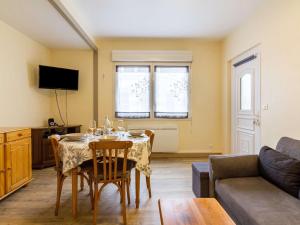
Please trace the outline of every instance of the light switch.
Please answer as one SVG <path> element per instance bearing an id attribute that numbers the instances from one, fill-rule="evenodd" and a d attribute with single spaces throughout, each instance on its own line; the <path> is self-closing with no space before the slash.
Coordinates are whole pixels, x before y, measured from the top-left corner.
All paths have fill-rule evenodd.
<path id="1" fill-rule="evenodd" d="M 268 104 L 267 104 L 263 106 L 263 110 L 268 110 L 269 108 Z"/>

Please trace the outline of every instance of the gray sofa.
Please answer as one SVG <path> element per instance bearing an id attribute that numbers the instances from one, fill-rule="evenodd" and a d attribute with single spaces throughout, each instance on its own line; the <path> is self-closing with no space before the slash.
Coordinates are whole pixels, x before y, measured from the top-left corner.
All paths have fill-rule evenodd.
<path id="1" fill-rule="evenodd" d="M 209 157 L 209 174 L 210 184 L 209 191 L 210 197 L 216 197 L 221 204 L 232 218 L 238 225 L 296 225 L 300 224 L 300 200 L 282 190 L 269 182 L 260 176 L 258 164 L 259 160 L 257 155 L 218 155 Z M 276 149 L 277 150 L 296 159 L 300 160 L 300 141 L 285 137 L 282 137 L 278 143 Z"/>

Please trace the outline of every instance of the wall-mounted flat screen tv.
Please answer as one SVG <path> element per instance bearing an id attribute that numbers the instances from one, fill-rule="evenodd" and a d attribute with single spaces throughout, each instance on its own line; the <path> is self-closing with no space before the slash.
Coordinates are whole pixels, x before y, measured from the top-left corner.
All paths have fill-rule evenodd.
<path id="1" fill-rule="evenodd" d="M 78 83 L 79 71 L 77 70 L 69 69 L 39 65 L 39 88 L 50 89 L 74 90 L 78 90 Z"/>

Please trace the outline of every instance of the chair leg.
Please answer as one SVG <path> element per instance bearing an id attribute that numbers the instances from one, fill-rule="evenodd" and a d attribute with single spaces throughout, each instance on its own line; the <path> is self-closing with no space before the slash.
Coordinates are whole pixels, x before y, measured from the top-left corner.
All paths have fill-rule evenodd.
<path id="1" fill-rule="evenodd" d="M 91 205 L 92 211 L 94 208 L 94 203 L 93 205 L 94 201 L 93 202 L 94 198 L 93 194 L 94 196 L 93 189 L 93 181 L 91 175 L 89 175 L 89 190 L 90 188 L 89 192 Z"/>
<path id="2" fill-rule="evenodd" d="M 152 197 L 151 188 L 150 175 L 148 178 L 146 175 L 146 182 L 149 196 L 150 199 Z"/>
<path id="3" fill-rule="evenodd" d="M 128 179 L 129 183 L 129 187 L 131 184 L 131 173 L 130 171 Z"/>
<path id="4" fill-rule="evenodd" d="M 56 201 L 55 216 L 58 216 L 58 212 L 60 205 L 60 201 L 62 189 L 63 183 L 65 178 L 64 175 L 58 173 L 57 176 L 57 194 Z"/>
<path id="5" fill-rule="evenodd" d="M 84 177 L 81 173 L 80 175 L 80 191 L 83 191 L 84 187 Z"/>
<path id="6" fill-rule="evenodd" d="M 123 224 L 126 225 L 127 223 L 126 214 L 126 210 L 125 195 L 125 186 L 126 180 L 124 179 L 121 184 L 122 200 L 123 198 L 122 204 L 122 208 L 123 220 Z"/>
<path id="7" fill-rule="evenodd" d="M 127 178 L 126 181 L 127 193 L 127 197 L 128 205 L 130 205 L 130 187 L 129 178 Z"/>
<path id="8" fill-rule="evenodd" d="M 120 195 L 120 203 L 121 205 L 123 201 L 122 188 L 123 181 L 119 182 L 118 184 L 120 187 L 119 191 Z M 126 199 L 124 199 L 125 201 L 126 203 Z"/>
<path id="9" fill-rule="evenodd" d="M 93 218 L 93 225 L 96 225 L 97 223 L 96 221 L 97 219 L 98 202 L 98 193 L 99 195 L 98 187 L 97 183 L 95 183 L 94 188 L 94 204 L 93 209 L 94 207 Z"/>

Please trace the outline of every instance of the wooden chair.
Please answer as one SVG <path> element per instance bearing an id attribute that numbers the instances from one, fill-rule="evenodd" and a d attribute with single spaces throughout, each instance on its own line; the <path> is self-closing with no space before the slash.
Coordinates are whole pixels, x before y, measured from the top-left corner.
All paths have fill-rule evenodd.
<path id="1" fill-rule="evenodd" d="M 60 201 L 61 193 L 64 181 L 66 177 L 62 172 L 62 164 L 58 148 L 60 138 L 59 135 L 52 135 L 50 138 L 51 143 L 55 160 L 55 169 L 57 173 L 57 195 L 56 200 L 55 215 L 57 217 L 60 204 Z M 81 183 L 81 190 L 83 189 L 84 185 L 84 179 L 86 179 L 89 185 L 90 189 L 90 193 L 89 193 L 92 206 L 93 206 L 93 197 L 92 182 L 90 170 L 91 166 L 87 165 L 90 163 L 86 162 L 84 167 L 83 165 L 78 173 L 80 177 Z"/>
<path id="2" fill-rule="evenodd" d="M 101 192 L 106 185 L 111 183 L 117 186 L 118 190 L 120 191 L 121 197 L 123 220 L 123 224 L 126 225 L 127 224 L 126 217 L 126 211 L 125 186 L 127 186 L 127 195 L 129 192 L 129 181 L 130 171 L 133 167 L 128 164 L 133 161 L 127 160 L 129 150 L 132 146 L 132 141 L 100 141 L 98 142 L 92 142 L 88 145 L 93 152 L 93 172 L 94 194 L 94 205 L 93 224 L 96 225 L 97 211 L 98 207 L 98 201 L 100 198 Z M 123 158 L 119 158 L 118 155 L 122 149 L 123 153 Z M 96 157 L 99 152 L 102 156 L 102 160 Z M 100 183 L 103 186 L 99 186 Z"/>
<path id="3" fill-rule="evenodd" d="M 151 152 L 152 152 L 152 148 L 155 135 L 154 131 L 150 130 L 145 130 L 145 133 L 150 139 Z M 152 197 L 151 188 L 151 184 L 150 175 L 148 178 L 146 175 L 146 183 L 148 191 L 149 197 L 150 198 Z M 151 154 L 149 157 L 149 164 L 151 160 Z"/>

